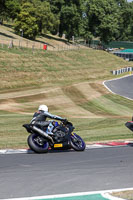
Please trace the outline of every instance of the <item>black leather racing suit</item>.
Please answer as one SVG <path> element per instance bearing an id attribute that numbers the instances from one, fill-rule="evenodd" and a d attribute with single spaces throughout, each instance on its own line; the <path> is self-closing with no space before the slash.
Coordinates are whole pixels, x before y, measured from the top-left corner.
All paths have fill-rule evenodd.
<path id="1" fill-rule="evenodd" d="M 59 116 L 53 115 L 51 113 L 42 111 L 38 111 L 36 112 L 35 112 L 32 119 L 30 123 L 35 126 L 36 126 L 41 129 L 45 126 L 48 126 L 50 122 L 45 120 L 48 118 L 49 118 L 62 121 L 67 120 Z"/>

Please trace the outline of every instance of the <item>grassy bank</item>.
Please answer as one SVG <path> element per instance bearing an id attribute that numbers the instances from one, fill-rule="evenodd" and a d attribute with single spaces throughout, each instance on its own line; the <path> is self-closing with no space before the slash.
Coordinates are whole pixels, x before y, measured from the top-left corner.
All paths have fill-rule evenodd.
<path id="1" fill-rule="evenodd" d="M 19 49 L 15 48 L 11 49 L 5 48 L 7 49 L 0 48 L 0 78 L 1 82 L 0 87 L 0 114 L 1 118 L 0 125 L 0 148 L 23 148 L 28 146 L 26 141 L 28 134 L 22 126 L 22 124 L 30 121 L 33 113 L 41 103 L 47 104 L 53 114 L 57 114 L 67 118 L 73 122 L 76 128 L 75 132 L 79 134 L 88 142 L 111 140 L 122 140 L 132 138 L 132 133 L 123 124 L 132 117 L 133 102 L 120 96 L 111 94 L 102 84 L 103 81 L 114 78 L 110 71 L 116 69 L 128 66 L 132 66 L 132 64 L 120 58 L 106 52 L 97 50 L 80 48 L 79 50 L 55 52 L 38 50 L 33 53 L 32 50 L 26 49 Z"/>
<path id="2" fill-rule="evenodd" d="M 38 87 L 49 86 L 63 86 L 88 81 L 92 81 L 108 79 L 113 77 L 110 72 L 112 69 L 116 69 L 130 65 L 126 61 L 106 52 L 90 49 L 83 49 L 72 51 L 60 51 L 55 52 L 39 50 L 32 53 L 32 50 L 26 49 L 4 49 L 0 48 L 0 77 L 1 81 L 0 88 L 1 90 L 11 88 L 9 89 L 14 89 L 28 87 Z"/>

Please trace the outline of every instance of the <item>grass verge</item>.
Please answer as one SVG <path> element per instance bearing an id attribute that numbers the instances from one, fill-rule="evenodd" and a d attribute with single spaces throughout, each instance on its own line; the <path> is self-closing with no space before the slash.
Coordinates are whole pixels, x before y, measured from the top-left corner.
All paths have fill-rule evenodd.
<path id="1" fill-rule="evenodd" d="M 121 198 L 127 200 L 133 200 L 133 190 L 126 190 L 128 191 L 116 192 L 112 193 L 113 196 Z"/>

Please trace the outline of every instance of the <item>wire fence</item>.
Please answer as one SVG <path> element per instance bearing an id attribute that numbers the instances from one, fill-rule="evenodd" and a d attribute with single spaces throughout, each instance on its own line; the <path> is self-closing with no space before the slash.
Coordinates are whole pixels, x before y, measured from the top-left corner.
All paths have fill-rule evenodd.
<path id="1" fill-rule="evenodd" d="M 35 40 L 35 42 L 27 40 L 20 40 L 16 39 L 6 40 L 0 39 L 0 47 L 3 48 L 16 48 L 14 47 L 19 48 L 29 48 L 33 50 L 33 51 L 36 50 L 40 50 L 57 51 L 61 51 L 72 50 L 79 49 L 81 45 L 73 43 L 74 44 L 68 43 L 63 43 L 59 44 L 61 43 L 55 45 L 51 45 L 43 42 L 36 42 Z"/>

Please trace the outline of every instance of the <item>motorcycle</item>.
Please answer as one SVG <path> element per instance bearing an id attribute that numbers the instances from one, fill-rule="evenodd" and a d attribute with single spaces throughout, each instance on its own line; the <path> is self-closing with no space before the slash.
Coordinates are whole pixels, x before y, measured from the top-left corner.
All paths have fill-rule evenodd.
<path id="1" fill-rule="evenodd" d="M 29 124 L 24 124 L 23 126 L 30 134 L 28 137 L 27 142 L 31 150 L 32 150 L 37 153 L 47 153 L 50 148 L 53 149 L 60 149 L 65 150 L 73 148 L 75 151 L 84 151 L 86 146 L 85 142 L 83 140 L 80 136 L 73 132 L 74 128 L 75 129 L 72 123 L 68 121 L 66 122 L 60 122 L 60 125 L 58 122 L 54 121 L 48 121 L 48 125 L 43 127 L 43 130 L 33 125 Z"/>
<path id="2" fill-rule="evenodd" d="M 133 118 L 132 116 L 132 121 L 129 121 L 125 123 L 125 126 L 131 130 L 132 132 L 133 130 Z"/>

